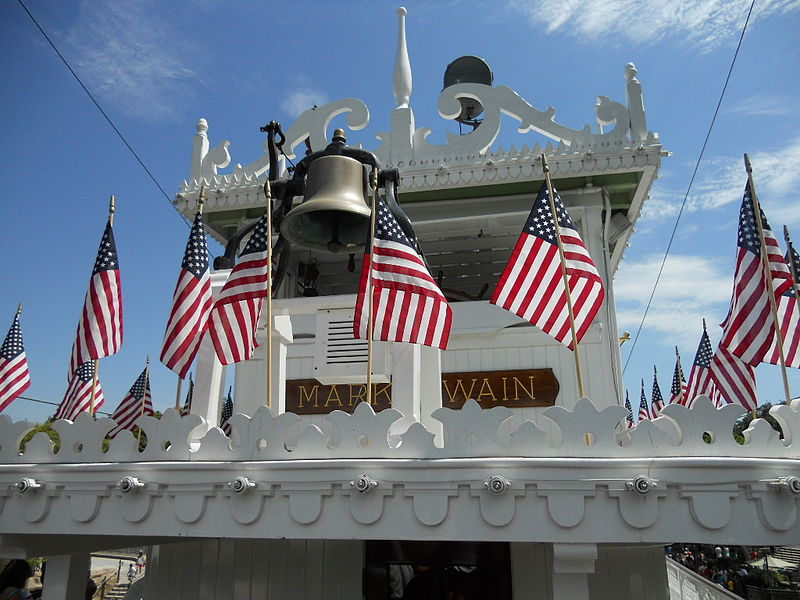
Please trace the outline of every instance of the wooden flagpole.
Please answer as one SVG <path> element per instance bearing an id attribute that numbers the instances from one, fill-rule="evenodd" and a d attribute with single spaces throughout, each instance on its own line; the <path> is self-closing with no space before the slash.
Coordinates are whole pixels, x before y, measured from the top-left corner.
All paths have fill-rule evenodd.
<path id="1" fill-rule="evenodd" d="M 140 413 L 140 417 L 144 415 L 146 404 L 147 395 L 149 384 L 149 378 L 150 358 L 148 354 L 146 361 L 145 378 L 144 390 L 143 393 Z M 137 447 L 141 440 L 141 426 L 138 426 L 137 437 Z"/>
<path id="2" fill-rule="evenodd" d="M 777 308 L 773 286 L 773 282 L 766 245 L 764 238 L 763 225 L 761 218 L 761 211 L 752 176 L 752 169 L 748 154 L 744 153 L 744 158 L 753 205 L 759 236 L 763 266 L 765 270 L 767 289 L 779 353 L 780 363 L 783 379 L 786 401 L 789 405 L 791 398 L 783 348 L 783 337 L 780 328 L 780 324 L 777 313 Z"/>
<path id="3" fill-rule="evenodd" d="M 579 397 L 585 397 L 585 393 L 579 351 L 579 346 L 576 331 L 575 322 L 567 269 L 565 254 L 560 233 L 560 228 L 555 204 L 553 188 L 548 164 L 544 152 L 541 157 L 548 190 L 551 212 L 554 222 L 559 253 L 562 276 L 564 285 L 569 317 L 570 326 L 574 350 L 575 366 L 579 393 Z"/>
<path id="4" fill-rule="evenodd" d="M 99 376 L 99 360 L 94 358 L 93 365 L 94 363 L 94 368 L 91 392 L 90 397 L 90 401 L 89 412 L 93 419 L 95 416 L 95 411 L 96 389 Z M 109 203 L 109 215 L 108 220 L 110 225 L 113 227 L 114 222 L 115 204 L 115 197 L 112 193 Z"/>
<path id="5" fill-rule="evenodd" d="M 366 402 L 371 405 L 372 376 L 373 334 L 374 325 L 373 310 L 373 263 L 374 243 L 376 224 L 378 177 L 377 169 L 373 169 L 370 175 L 370 183 L 373 192 L 370 224 L 369 245 L 370 253 L 369 251 L 370 262 L 368 272 L 367 290 L 368 302 L 368 316 L 367 335 L 368 345 L 367 368 L 366 391 Z"/>
<path id="6" fill-rule="evenodd" d="M 264 185 L 264 192 L 266 197 L 267 229 L 267 326 L 266 371 L 266 406 L 272 407 L 272 391 L 273 345 L 273 326 L 272 303 L 273 290 L 272 287 L 272 198 L 271 185 L 268 178 Z"/>
<path id="7" fill-rule="evenodd" d="M 789 266 L 792 277 L 793 286 L 797 302 L 800 302 L 800 287 L 798 284 L 798 276 L 793 258 L 794 252 L 793 245 L 790 238 L 788 229 L 784 224 L 784 236 L 787 246 L 788 254 L 790 258 L 789 262 Z"/>

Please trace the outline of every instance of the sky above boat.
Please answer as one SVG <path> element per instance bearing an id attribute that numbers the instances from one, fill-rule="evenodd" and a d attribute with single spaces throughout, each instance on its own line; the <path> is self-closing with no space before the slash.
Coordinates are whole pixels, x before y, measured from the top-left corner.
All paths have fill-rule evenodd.
<path id="1" fill-rule="evenodd" d="M 24 0 L 27 7 L 158 182 L 154 183 L 56 54 L 18 1 L 0 2 L 0 141 L 3 233 L 0 244 L 7 271 L 0 293 L 0 325 L 4 336 L 19 302 L 23 302 L 22 327 L 33 383 L 24 396 L 57 404 L 64 394 L 71 345 L 107 213 L 109 195 L 116 194 L 115 232 L 122 273 L 126 338 L 119 354 L 101 361 L 99 375 L 110 412 L 124 396 L 150 356 L 154 408 L 174 406 L 175 375 L 157 360 L 189 226 L 169 203 L 188 173 L 198 118 L 207 118 L 211 144 L 230 139 L 232 163 L 248 164 L 263 153 L 264 135 L 258 127 L 277 119 L 287 128 L 304 109 L 342 98 L 357 97 L 368 105 L 372 118 L 365 130 L 348 133 L 348 142 L 377 148 L 376 133 L 389 130 L 399 5 L 382 1 L 342 2 L 85 1 Z M 579 130 L 587 123 L 597 131 L 593 108 L 599 94 L 625 104 L 624 64 L 635 62 L 643 89 L 648 124 L 669 151 L 613 284 L 620 330 L 636 333 L 723 87 L 751 2 L 745 1 L 565 0 L 473 2 L 408 3 L 407 36 L 413 79 L 411 102 L 418 126 L 431 128 L 430 142 L 440 143 L 459 126 L 438 116 L 437 107 L 445 66 L 461 55 L 481 56 L 493 69 L 495 85 L 508 85 L 539 110 L 554 106 L 557 122 Z M 636 399 L 642 377 L 650 390 L 653 365 L 658 367 L 662 390 L 669 390 L 677 344 L 688 377 L 705 317 L 713 345 L 718 341 L 732 290 L 738 212 L 746 177 L 742 156 L 749 152 L 764 211 L 781 241 L 784 224 L 800 243 L 800 117 L 796 105 L 800 97 L 800 0 L 758 0 L 639 341 L 622 346 L 626 387 Z M 779 367 L 763 365 L 757 369 L 759 402 L 779 402 L 785 397 Z M 44 420 L 56 407 L 19 399 L 3 412 L 15 419 Z M 495 148 L 547 142 L 535 133 L 519 134 L 509 118 Z M 800 395 L 800 372 L 789 373 L 793 397 Z M 210 240 L 211 253 L 220 255 L 222 247 Z"/>

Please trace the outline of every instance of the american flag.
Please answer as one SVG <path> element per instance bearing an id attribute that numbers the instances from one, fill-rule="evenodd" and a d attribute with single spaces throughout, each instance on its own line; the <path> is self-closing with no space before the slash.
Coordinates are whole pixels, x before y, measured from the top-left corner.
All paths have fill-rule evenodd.
<path id="1" fill-rule="evenodd" d="M 714 399 L 717 406 L 734 403 L 742 404 L 749 410 L 755 409 L 757 405 L 756 389 L 755 368 L 738 358 L 720 343 L 720 344 L 711 362 L 710 372 L 719 395 Z"/>
<path id="2" fill-rule="evenodd" d="M 672 404 L 684 404 L 685 402 L 687 386 L 681 364 L 680 356 L 676 346 L 676 362 L 672 380 L 670 402 Z"/>
<path id="3" fill-rule="evenodd" d="M 66 419 L 74 421 L 81 412 L 89 411 L 91 402 L 93 378 L 95 373 L 93 360 L 79 366 L 70 380 L 64 397 L 55 414 L 53 419 Z M 104 398 L 99 378 L 95 390 L 94 410 L 98 410 L 104 404 Z"/>
<path id="4" fill-rule="evenodd" d="M 689 377 L 683 403 L 690 408 L 698 395 L 707 395 L 711 400 L 716 401 L 719 396 L 710 371 L 712 356 L 712 350 L 711 345 L 704 322 L 703 325 L 703 331 Z"/>
<path id="5" fill-rule="evenodd" d="M 663 398 L 657 378 L 657 371 L 654 365 L 654 373 L 651 400 L 651 414 L 652 418 L 657 418 L 664 406 Z"/>
<path id="6" fill-rule="evenodd" d="M 772 278 L 772 290 L 768 293 L 768 282 L 763 266 L 760 240 L 749 179 L 740 210 L 737 253 L 733 295 L 728 315 L 722 324 L 723 332 L 720 343 L 734 355 L 753 366 L 764 360 L 775 335 L 775 329 L 771 311 L 769 293 L 773 293 L 776 300 L 793 285 L 790 273 L 775 237 L 762 210 L 760 214 Z"/>
<path id="7" fill-rule="evenodd" d="M 110 219 L 106 226 L 98 251 L 71 355 L 69 374 L 70 378 L 80 366 L 87 362 L 114 354 L 120 350 L 123 337 L 122 298 L 120 274 L 117 253 Z"/>
<path id="8" fill-rule="evenodd" d="M 179 276 L 174 293 L 172 307 L 165 334 L 160 360 L 169 368 L 176 372 L 181 379 L 185 378 L 197 353 L 201 341 L 208 326 L 208 319 L 213 303 L 210 280 L 208 253 L 202 216 L 198 210 L 187 242 Z"/>
<path id="9" fill-rule="evenodd" d="M 259 220 L 235 267 L 230 274 L 213 307 L 210 319 L 209 330 L 217 356 L 223 365 L 241 362 L 250 358 L 257 344 L 256 339 L 256 331 L 259 321 L 263 302 L 269 292 L 268 272 L 267 217 L 266 212 Z"/>
<path id="10" fill-rule="evenodd" d="M 15 315 L 11 326 L 0 348 L 0 412 L 6 408 L 10 403 L 24 392 L 30 385 L 30 377 L 27 359 L 24 349 L 18 311 Z"/>
<path id="11" fill-rule="evenodd" d="M 416 343 L 446 349 L 452 322 L 452 311 L 438 286 L 431 276 L 422 258 L 415 249 L 415 243 L 403 231 L 383 200 L 377 198 L 376 229 L 371 253 L 369 246 L 365 249 L 353 327 L 354 338 L 368 339 L 369 303 L 367 289 L 372 268 L 373 323 L 373 340 Z"/>
<path id="12" fill-rule="evenodd" d="M 112 430 L 108 433 L 108 437 L 113 438 L 124 430 L 133 430 L 136 421 L 140 416 L 145 415 L 151 416 L 154 414 L 149 381 L 149 368 L 146 366 L 111 417 L 117 424 L 117 427 Z"/>
<path id="13" fill-rule="evenodd" d="M 191 411 L 193 392 L 194 385 L 190 375 L 190 379 L 185 401 L 183 406 L 180 411 L 181 417 L 189 415 Z"/>
<path id="14" fill-rule="evenodd" d="M 626 427 L 629 429 L 634 427 L 634 421 L 632 413 L 632 408 L 631 403 L 629 397 L 628 391 L 626 390 L 625 404 L 625 408 L 628 410 L 628 414 L 626 418 Z"/>
<path id="15" fill-rule="evenodd" d="M 573 348 L 573 343 L 555 226 L 546 185 L 542 185 L 526 223 L 492 297 L 491 302 L 524 318 L 568 347 Z M 560 234 L 564 248 L 570 292 L 574 314 L 576 335 L 579 342 L 587 331 L 604 298 L 604 290 L 600 276 L 557 192 L 553 191 Z"/>
<path id="16" fill-rule="evenodd" d="M 226 399 L 224 402 L 221 414 L 220 427 L 226 435 L 230 437 L 232 430 L 229 419 L 233 414 L 233 400 L 231 396 L 231 389 L 229 388 L 228 394 Z"/>
<path id="17" fill-rule="evenodd" d="M 777 298 L 776 308 L 782 336 L 784 360 L 787 367 L 800 368 L 800 303 L 798 303 L 796 286 L 800 286 L 800 256 L 791 245 L 785 256 L 786 263 L 794 266 L 795 285 L 791 286 Z M 764 360 L 766 362 L 772 364 L 780 364 L 780 355 L 778 349 L 777 336 L 775 336 Z"/>
<path id="18" fill-rule="evenodd" d="M 643 420 L 650 419 L 650 414 L 646 397 L 645 392 L 644 384 L 644 380 L 642 380 L 641 389 L 640 402 L 638 416 L 638 421 L 640 422 Z"/>

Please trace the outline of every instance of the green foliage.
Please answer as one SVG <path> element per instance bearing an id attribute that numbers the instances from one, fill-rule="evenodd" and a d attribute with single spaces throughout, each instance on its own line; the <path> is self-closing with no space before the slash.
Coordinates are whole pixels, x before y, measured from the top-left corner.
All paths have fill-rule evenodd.
<path id="1" fill-rule="evenodd" d="M 753 419 L 754 412 L 757 418 L 761 418 L 767 421 L 773 429 L 779 433 L 781 439 L 783 439 L 783 432 L 778 422 L 769 414 L 769 410 L 773 407 L 773 403 L 766 403 L 754 409 L 755 411 L 749 411 L 740 417 L 735 423 L 733 429 L 733 433 L 734 437 L 739 444 L 744 444 L 744 438 L 743 433 L 749 426 Z"/>
<path id="2" fill-rule="evenodd" d="M 48 419 L 47 421 L 36 425 L 24 436 L 20 444 L 20 452 L 24 452 L 26 444 L 38 433 L 42 432 L 48 435 L 55 445 L 54 450 L 56 453 L 60 448 L 61 442 L 60 437 L 56 430 L 52 426 L 52 419 Z"/>
<path id="3" fill-rule="evenodd" d="M 758 568 L 752 568 L 745 579 L 746 584 L 762 588 L 772 589 L 781 587 L 783 579 L 777 572 Z"/>

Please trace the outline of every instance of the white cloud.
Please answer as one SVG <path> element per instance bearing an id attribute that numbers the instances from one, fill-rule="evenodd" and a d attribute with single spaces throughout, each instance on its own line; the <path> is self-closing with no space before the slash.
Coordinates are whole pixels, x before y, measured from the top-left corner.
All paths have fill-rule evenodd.
<path id="1" fill-rule="evenodd" d="M 744 99 L 737 105 L 727 110 L 730 113 L 743 116 L 785 116 L 793 114 L 794 110 L 794 103 L 788 97 L 778 96 L 757 95 Z"/>
<path id="2" fill-rule="evenodd" d="M 527 0 L 509 0 L 509 5 L 526 16 L 533 26 L 545 28 L 548 33 L 567 34 L 593 42 L 599 37 L 615 36 L 630 42 L 653 45 L 670 36 L 680 36 L 702 50 L 710 50 L 729 38 L 739 35 L 751 0 L 684 0 L 680 2 L 659 0 L 541 0 L 534 2 Z M 773 15 L 785 13 L 800 7 L 800 0 L 764 0 L 758 2 L 750 21 L 751 25 L 760 19 Z"/>
<path id="3" fill-rule="evenodd" d="M 78 58 L 74 61 L 78 72 L 92 92 L 104 100 L 112 103 L 126 115 L 148 121 L 155 121 L 171 118 L 176 114 L 175 98 L 184 98 L 191 93 L 191 84 L 197 80 L 197 74 L 189 66 L 192 62 L 192 49 L 162 23 L 152 17 L 148 2 L 119 2 L 87 0 L 82 3 L 78 18 L 66 37 L 68 52 Z"/>
<path id="4" fill-rule="evenodd" d="M 701 330 L 703 317 L 709 319 L 709 328 L 726 315 L 732 287 L 732 275 L 720 261 L 700 256 L 671 254 L 667 261 L 645 323 L 648 339 L 661 338 L 665 345 L 696 346 Z M 634 332 L 639 326 L 662 260 L 661 256 L 652 255 L 639 262 L 623 262 L 614 280 L 614 288 L 619 329 Z"/>
<path id="5" fill-rule="evenodd" d="M 325 95 L 320 91 L 314 88 L 309 84 L 302 82 L 290 90 L 284 100 L 280 103 L 280 107 L 292 117 L 297 117 L 303 112 L 315 106 L 320 106 L 328 102 Z"/>
<path id="6" fill-rule="evenodd" d="M 795 195 L 800 185 L 800 138 L 781 150 L 757 152 L 750 155 L 758 196 L 773 227 L 779 224 L 800 225 L 800 209 Z M 711 157 L 703 161 L 684 210 L 684 214 L 704 210 L 713 210 L 741 202 L 746 178 L 742 157 Z M 675 219 L 686 191 L 672 187 L 658 186 L 644 206 L 641 226 L 645 227 L 651 223 L 666 218 Z"/>

